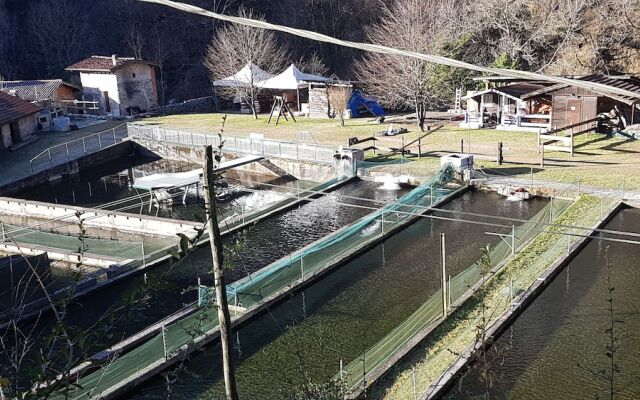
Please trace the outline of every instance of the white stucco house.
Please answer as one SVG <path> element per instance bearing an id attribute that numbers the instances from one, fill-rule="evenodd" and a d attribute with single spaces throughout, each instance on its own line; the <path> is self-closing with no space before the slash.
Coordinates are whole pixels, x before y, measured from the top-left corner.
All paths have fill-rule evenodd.
<path id="1" fill-rule="evenodd" d="M 92 56 L 65 68 L 69 71 L 79 73 L 85 101 L 98 101 L 99 113 L 111 115 L 115 117 L 135 114 L 146 111 L 158 105 L 158 92 L 156 76 L 156 64 L 149 61 L 126 57 L 119 57 L 115 55 L 109 57 L 105 56 Z"/>

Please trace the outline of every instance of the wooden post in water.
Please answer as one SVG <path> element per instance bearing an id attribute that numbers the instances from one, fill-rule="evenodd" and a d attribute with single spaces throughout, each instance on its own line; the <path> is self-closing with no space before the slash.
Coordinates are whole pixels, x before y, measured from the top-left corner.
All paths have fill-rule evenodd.
<path id="1" fill-rule="evenodd" d="M 446 317 L 448 312 L 448 305 L 447 284 L 446 277 L 447 279 L 446 268 L 446 256 L 445 237 L 445 233 L 441 233 L 441 241 L 442 273 L 442 277 L 441 282 L 442 292 L 443 312 L 443 316 Z"/>
<path id="2" fill-rule="evenodd" d="M 225 280 L 222 273 L 223 257 L 223 250 L 217 218 L 215 200 L 215 190 L 214 185 L 215 181 L 212 146 L 208 145 L 205 149 L 204 182 L 205 207 L 207 219 L 207 228 L 209 236 L 213 263 L 214 283 L 219 323 L 220 335 L 223 359 L 223 371 L 225 387 L 225 395 L 227 400 L 238 400 L 238 396 L 233 366 L 233 361 L 231 351 L 231 337 L 230 316 L 228 306 Z"/>

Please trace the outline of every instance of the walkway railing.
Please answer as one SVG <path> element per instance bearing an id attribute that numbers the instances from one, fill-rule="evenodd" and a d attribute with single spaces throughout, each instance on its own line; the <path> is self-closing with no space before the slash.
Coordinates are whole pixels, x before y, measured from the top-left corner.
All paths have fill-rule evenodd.
<path id="1" fill-rule="evenodd" d="M 128 137 L 125 123 L 116 127 L 89 135 L 84 137 L 47 148 L 29 161 L 32 173 L 38 172 L 77 158 L 113 145 L 123 141 Z"/>
<path id="2" fill-rule="evenodd" d="M 333 164 L 334 148 L 330 146 L 280 141 L 256 138 L 225 135 L 221 138 L 224 142 L 224 151 L 244 155 L 248 154 L 287 159 L 310 161 L 328 164 Z M 221 140 L 217 134 L 201 132 L 195 132 L 173 129 L 168 129 L 156 126 L 149 126 L 134 124 L 128 124 L 129 137 L 160 142 L 190 146 L 200 146 L 211 145 L 218 146 Z"/>

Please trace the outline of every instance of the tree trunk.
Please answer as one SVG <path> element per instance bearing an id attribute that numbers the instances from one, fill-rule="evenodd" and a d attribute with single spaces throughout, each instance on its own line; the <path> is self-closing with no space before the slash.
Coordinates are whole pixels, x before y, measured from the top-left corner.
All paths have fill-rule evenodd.
<path id="1" fill-rule="evenodd" d="M 223 359 L 223 368 L 226 400 L 238 400 L 238 398 L 231 351 L 231 336 L 230 317 L 228 306 L 225 280 L 222 272 L 223 258 L 223 248 L 216 214 L 215 195 L 215 177 L 213 171 L 213 156 L 212 145 L 206 146 L 205 164 L 204 185 L 205 204 L 207 219 L 207 228 L 210 239 L 210 243 L 213 263 L 214 283 L 216 294 L 216 301 L 218 316 Z"/>
<path id="2" fill-rule="evenodd" d="M 416 110 L 416 114 L 418 122 L 418 126 L 419 126 L 421 132 L 424 132 L 425 114 L 424 109 L 424 105 L 418 104 L 417 103 Z"/>

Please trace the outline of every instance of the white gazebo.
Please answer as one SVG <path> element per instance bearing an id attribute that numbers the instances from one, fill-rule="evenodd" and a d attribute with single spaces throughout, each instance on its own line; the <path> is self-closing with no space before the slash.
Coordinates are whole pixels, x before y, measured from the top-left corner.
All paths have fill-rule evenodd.
<path id="1" fill-rule="evenodd" d="M 298 69 L 295 64 L 291 64 L 286 70 L 279 74 L 263 81 L 258 84 L 261 87 L 265 89 L 284 90 L 296 90 L 298 110 L 300 110 L 300 95 L 299 90 L 301 86 L 305 87 L 307 84 L 317 82 L 330 82 L 334 79 L 317 75 L 309 74 L 303 72 Z"/>
<path id="2" fill-rule="evenodd" d="M 234 87 L 243 86 L 256 85 L 275 76 L 263 70 L 255 64 L 249 63 L 243 67 L 243 68 L 233 75 L 222 79 L 213 81 L 213 87 Z"/>

